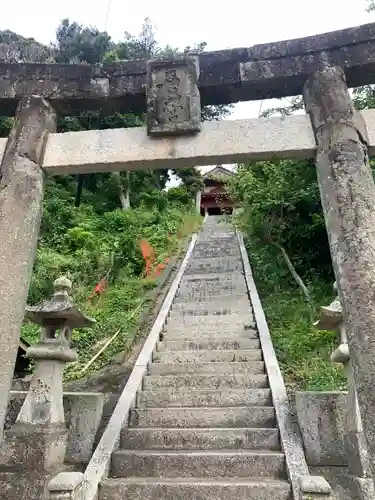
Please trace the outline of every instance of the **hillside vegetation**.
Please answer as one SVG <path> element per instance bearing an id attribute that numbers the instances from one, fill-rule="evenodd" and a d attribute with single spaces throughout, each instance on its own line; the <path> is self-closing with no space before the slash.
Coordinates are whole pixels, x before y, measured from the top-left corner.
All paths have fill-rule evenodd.
<path id="1" fill-rule="evenodd" d="M 346 388 L 346 380 L 342 367 L 330 361 L 330 355 L 339 344 L 339 335 L 331 332 L 317 331 L 313 326 L 320 313 L 320 306 L 329 304 L 335 296 L 332 286 L 335 279 L 333 274 L 332 265 L 314 162 L 282 160 L 278 161 L 266 161 L 239 165 L 236 174 L 228 188 L 233 198 L 240 207 L 236 222 L 246 235 L 249 254 L 253 267 L 256 283 L 261 297 L 280 364 L 287 383 L 291 388 L 314 390 L 331 390 Z M 357 109 L 375 108 L 375 96 L 374 85 L 354 90 L 354 102 Z M 288 114 L 301 107 L 301 98 L 295 98 L 289 108 L 278 108 L 267 111 L 267 115 L 278 113 Z M 287 258 L 305 286 L 304 292 L 288 268 Z"/>

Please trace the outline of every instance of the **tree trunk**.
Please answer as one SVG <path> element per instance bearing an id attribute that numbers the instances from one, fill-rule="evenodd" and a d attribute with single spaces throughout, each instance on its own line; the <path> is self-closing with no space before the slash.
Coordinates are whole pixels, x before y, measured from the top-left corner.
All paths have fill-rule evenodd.
<path id="1" fill-rule="evenodd" d="M 285 250 L 282 246 L 277 243 L 273 242 L 273 243 L 280 251 L 284 259 L 289 270 L 293 277 L 296 282 L 300 287 L 310 305 L 312 304 L 311 297 L 309 291 L 301 278 L 298 274 L 291 261 Z"/>
<path id="2" fill-rule="evenodd" d="M 339 67 L 325 69 L 311 76 L 306 83 L 304 89 L 304 98 L 306 109 L 310 116 L 317 143 L 316 166 L 332 259 L 337 282 L 339 296 L 343 307 L 343 314 L 365 435 L 367 439 L 369 456 L 373 479 L 375 472 L 375 263 L 375 187 L 368 156 L 366 127 L 361 115 L 355 112 L 347 87 L 343 71 Z"/>
<path id="3" fill-rule="evenodd" d="M 75 207 L 79 207 L 81 202 L 81 198 L 83 185 L 83 175 L 78 175 L 77 183 L 77 187 L 75 201 Z"/>
<path id="4" fill-rule="evenodd" d="M 127 181 L 127 187 L 125 195 L 124 205 L 123 208 L 126 209 L 126 210 L 131 208 L 130 201 L 130 171 L 126 171 Z"/>
<path id="5" fill-rule="evenodd" d="M 120 172 L 113 172 L 114 177 L 116 178 L 119 192 L 119 196 L 122 209 L 126 210 L 130 209 L 130 189 L 129 182 L 130 172 L 128 171 L 127 170 L 128 186 L 125 193 L 121 180 Z"/>

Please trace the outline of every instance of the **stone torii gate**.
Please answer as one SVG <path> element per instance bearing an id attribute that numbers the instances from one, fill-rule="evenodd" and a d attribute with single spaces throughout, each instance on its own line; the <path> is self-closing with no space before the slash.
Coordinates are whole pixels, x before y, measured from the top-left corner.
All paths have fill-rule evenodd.
<path id="1" fill-rule="evenodd" d="M 206 165 L 270 158 L 315 158 L 331 252 L 348 339 L 351 360 L 373 475 L 375 477 L 375 189 L 368 158 L 375 150 L 375 111 L 356 113 L 347 88 L 375 83 L 375 23 L 308 38 L 188 56 L 180 60 L 107 63 L 99 66 L 82 65 L 0 64 L 0 115 L 17 115 L 9 139 L 0 141 L 0 282 L 1 297 L 0 320 L 0 430 L 3 425 L 36 247 L 42 210 L 44 172 L 50 175 Z M 308 115 L 200 124 L 200 105 L 221 104 L 302 94 Z M 74 114 L 81 110 L 100 109 L 104 114 L 116 111 L 147 111 L 148 128 L 92 131 L 55 134 L 55 110 L 61 114 Z"/>

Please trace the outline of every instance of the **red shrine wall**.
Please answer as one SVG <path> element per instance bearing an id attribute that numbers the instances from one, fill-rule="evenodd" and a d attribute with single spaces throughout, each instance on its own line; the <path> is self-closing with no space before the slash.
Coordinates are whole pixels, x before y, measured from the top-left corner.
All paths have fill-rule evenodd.
<path id="1" fill-rule="evenodd" d="M 224 212 L 228 213 L 232 213 L 233 203 L 227 195 L 224 188 L 220 186 L 209 186 L 204 188 L 201 197 L 201 203 L 200 208 L 202 216 L 207 213 L 210 215 L 218 215 Z"/>

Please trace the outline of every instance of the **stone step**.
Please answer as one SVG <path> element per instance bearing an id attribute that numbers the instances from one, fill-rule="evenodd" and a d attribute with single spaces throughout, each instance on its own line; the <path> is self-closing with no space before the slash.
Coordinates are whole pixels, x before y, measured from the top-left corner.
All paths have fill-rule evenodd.
<path id="1" fill-rule="evenodd" d="M 197 428 L 187 429 L 169 428 L 171 429 L 145 428 L 128 428 L 123 430 L 121 437 L 121 448 L 126 449 L 174 449 L 176 450 L 181 449 L 206 450 L 215 449 L 241 449 L 245 450 L 256 449 L 260 449 L 276 451 L 280 451 L 279 433 L 278 429 L 264 428 L 242 428 L 222 429 L 218 428 L 206 429 L 201 429 Z"/>
<path id="2" fill-rule="evenodd" d="M 219 273 L 239 272 L 243 271 L 243 266 L 241 260 L 237 257 L 226 257 L 221 259 L 217 258 L 211 258 L 195 259 L 191 260 L 186 269 L 184 274 L 187 276 L 191 274 Z"/>
<path id="3" fill-rule="evenodd" d="M 243 298 L 247 296 L 247 291 L 245 287 L 241 286 L 232 286 L 230 285 L 226 286 L 222 285 L 209 288 L 205 287 L 192 289 L 188 287 L 181 289 L 177 292 L 175 297 L 178 299 L 184 299 L 184 301 L 193 301 L 197 302 L 206 301 L 218 300 L 224 297 L 229 296 L 240 296 Z"/>
<path id="4" fill-rule="evenodd" d="M 243 273 L 238 271 L 239 272 L 229 272 L 224 274 L 222 273 L 201 273 L 191 274 L 187 276 L 184 275 L 182 278 L 181 283 L 194 282 L 198 283 L 203 282 L 216 282 L 224 280 L 232 282 L 238 279 L 244 280 L 244 276 Z"/>
<path id="5" fill-rule="evenodd" d="M 231 362 L 236 362 L 259 361 L 263 359 L 261 349 L 257 349 L 219 350 L 213 350 L 185 351 L 181 350 L 169 351 L 157 351 L 153 353 L 153 359 L 154 363 L 191 363 L 206 362 L 210 363 Z"/>
<path id="6" fill-rule="evenodd" d="M 137 398 L 137 407 L 143 408 L 146 407 L 188 407 L 211 406 L 217 407 L 236 406 L 267 406 L 272 405 L 272 401 L 270 389 L 266 388 L 262 389 L 230 389 L 222 390 L 215 389 L 193 390 L 173 390 L 169 389 L 149 390 L 139 392 Z"/>
<path id="7" fill-rule="evenodd" d="M 240 340 L 227 340 L 203 341 L 175 340 L 167 340 L 157 343 L 157 349 L 160 352 L 165 351 L 208 350 L 235 350 L 260 349 L 260 343 L 258 339 L 244 339 Z"/>
<path id="8" fill-rule="evenodd" d="M 231 248 L 238 249 L 239 245 L 237 238 L 234 238 L 234 235 L 225 234 L 223 238 L 218 237 L 217 233 L 213 233 L 211 236 L 204 241 L 199 237 L 197 241 L 195 247 L 196 250 L 211 249 L 216 249 L 218 243 L 221 243 L 223 248 Z M 231 238 L 228 236 L 232 236 Z"/>
<path id="9" fill-rule="evenodd" d="M 166 451 L 156 450 L 118 450 L 112 454 L 112 477 L 130 477 L 134 476 L 149 477 L 218 477 L 222 476 L 231 477 L 247 477 L 251 476 L 262 477 L 285 478 L 285 461 L 284 454 L 280 452 L 259 450 L 251 451 L 214 450 L 206 451 L 187 450 L 181 451 L 170 450 Z"/>
<path id="10" fill-rule="evenodd" d="M 213 478 L 134 478 L 108 479 L 102 483 L 100 487 L 99 500 L 219 500 L 291 500 L 291 488 L 288 481 L 264 479 L 246 479 L 221 477 L 217 479 Z"/>
<path id="11" fill-rule="evenodd" d="M 195 246 L 195 250 L 212 249 L 217 249 L 217 244 L 220 243 L 222 244 L 222 248 L 229 248 L 238 249 L 239 245 L 238 240 L 232 236 L 230 239 L 228 233 L 222 238 L 218 237 L 214 232 L 214 237 L 211 237 L 205 241 L 199 238 L 198 239 Z"/>
<path id="12" fill-rule="evenodd" d="M 243 273 L 239 272 L 233 272 L 229 273 L 191 274 L 183 277 L 179 285 L 179 289 L 186 287 L 196 288 L 205 287 L 211 287 L 215 286 L 222 285 L 242 286 L 246 284 L 245 279 Z"/>
<path id="13" fill-rule="evenodd" d="M 200 233 L 197 239 L 197 243 L 202 244 L 202 245 L 211 243 L 215 244 L 220 243 L 226 243 L 234 245 L 238 245 L 238 239 L 234 231 L 222 231 L 218 232 L 216 228 L 210 228 L 209 230 L 205 230 Z"/>
<path id="14" fill-rule="evenodd" d="M 252 406 L 240 407 L 193 407 L 145 408 L 133 408 L 130 413 L 130 422 L 131 426 L 147 427 L 160 427 L 164 428 L 169 427 L 189 428 L 236 427 L 261 427 L 263 428 L 276 427 L 275 412 L 274 408 L 270 406 Z"/>
<path id="15" fill-rule="evenodd" d="M 233 314 L 231 315 L 190 315 L 172 315 L 167 318 L 166 325 L 170 327 L 185 328 L 192 326 L 215 328 L 228 328 L 233 327 L 240 328 L 254 323 L 254 319 L 251 314 L 245 315 L 246 314 L 238 315 Z"/>
<path id="16" fill-rule="evenodd" d="M 215 374 L 223 374 L 265 373 L 264 361 L 251 361 L 249 362 L 220 362 L 212 363 L 208 362 L 204 363 L 187 363 L 189 362 L 181 363 L 154 363 L 151 365 L 150 374 L 155 375 L 165 375 L 197 373 L 206 374 L 214 373 Z"/>
<path id="17" fill-rule="evenodd" d="M 229 301 L 234 301 L 249 300 L 247 290 L 246 292 L 234 293 L 222 293 L 221 295 L 217 295 L 212 297 L 202 297 L 198 299 L 192 298 L 180 297 L 177 292 L 175 296 L 173 304 L 176 305 L 189 303 L 193 302 L 198 303 L 216 302 L 221 301 L 222 304 L 226 304 L 228 300 Z"/>
<path id="18" fill-rule="evenodd" d="M 173 331 L 181 333 L 185 331 L 194 332 L 200 332 L 205 331 L 209 333 L 213 332 L 217 332 L 221 334 L 234 333 L 239 333 L 248 332 L 252 330 L 256 330 L 255 324 L 251 319 L 246 321 L 244 317 L 241 322 L 233 322 L 229 321 L 230 316 L 227 316 L 225 321 L 215 320 L 217 321 L 204 321 L 203 316 L 201 321 L 191 321 L 191 322 L 183 320 L 179 322 L 175 321 L 168 322 L 166 323 L 163 331 Z M 198 316 L 194 318 L 201 318 Z"/>
<path id="19" fill-rule="evenodd" d="M 224 320 L 231 316 L 235 319 L 239 320 L 243 318 L 248 319 L 249 317 L 253 317 L 252 310 L 248 301 L 247 302 L 247 309 L 244 304 L 236 311 L 234 311 L 224 303 L 216 301 L 214 307 L 208 308 L 199 307 L 201 303 L 197 302 L 193 303 L 189 310 L 185 304 L 184 308 L 176 309 L 172 308 L 167 318 L 174 318 L 178 319 L 185 318 L 195 318 L 197 317 L 202 318 L 219 319 Z"/>
<path id="20" fill-rule="evenodd" d="M 177 299 L 181 299 L 187 301 L 205 301 L 214 299 L 223 298 L 223 301 L 225 296 L 238 296 L 242 297 L 247 296 L 247 290 L 242 287 L 232 287 L 230 286 L 226 287 L 222 287 L 208 290 L 209 289 L 201 290 L 188 290 L 190 289 L 179 290 L 176 294 Z"/>
<path id="21" fill-rule="evenodd" d="M 203 246 L 205 247 L 200 246 L 195 248 L 192 255 L 193 259 L 196 258 L 200 259 L 201 258 L 220 258 L 228 256 L 236 256 L 237 258 L 241 258 L 240 252 L 238 246 L 233 245 L 219 246 L 210 246 L 215 242 L 208 242 L 211 244 L 208 246 Z"/>
<path id="22" fill-rule="evenodd" d="M 249 317 L 253 317 L 252 311 L 250 307 L 250 303 L 248 301 L 246 309 L 245 303 L 236 309 L 238 310 L 233 310 L 234 308 L 229 307 L 222 303 L 214 305 L 214 307 L 208 308 L 210 307 L 202 308 L 204 307 L 199 307 L 199 303 L 194 303 L 189 310 L 186 306 L 184 308 L 176 309 L 176 310 L 172 308 L 167 318 L 196 317 L 205 317 L 224 320 L 231 316 L 238 319 L 245 317 L 246 319 Z"/>
<path id="23" fill-rule="evenodd" d="M 242 312 L 246 311 L 247 315 L 252 313 L 252 311 L 250 302 L 247 296 L 246 296 L 241 299 L 223 301 L 219 299 L 213 301 L 193 302 L 173 302 L 171 310 L 171 314 L 175 314 L 182 313 L 199 315 L 205 313 L 211 314 L 216 311 L 225 312 L 229 314 Z"/>
<path id="24" fill-rule="evenodd" d="M 181 334 L 185 334 L 187 331 L 192 333 L 203 332 L 209 334 L 213 333 L 220 332 L 220 334 L 239 333 L 247 332 L 255 327 L 254 323 L 249 322 L 233 324 L 229 322 L 224 322 L 220 324 L 210 323 L 195 324 L 167 323 L 164 328 L 163 332 L 167 332 L 172 331 Z"/>
<path id="25" fill-rule="evenodd" d="M 143 390 L 165 388 L 182 389 L 187 390 L 188 388 L 197 389 L 222 389 L 233 388 L 237 389 L 244 388 L 250 389 L 259 388 L 268 388 L 268 377 L 264 374 L 242 374 L 220 375 L 190 374 L 180 375 L 147 375 L 143 380 Z"/>
<path id="26" fill-rule="evenodd" d="M 236 289 L 240 291 L 246 291 L 246 283 L 243 275 L 235 279 L 231 278 L 227 280 L 224 275 L 220 281 L 220 275 L 215 275 L 218 277 L 213 280 L 204 280 L 202 279 L 193 281 L 185 279 L 181 283 L 178 290 L 179 295 L 186 290 L 186 291 L 191 292 L 207 291 L 207 292 L 219 290 L 219 291 L 223 291 L 228 288 L 232 289 Z"/>
<path id="27" fill-rule="evenodd" d="M 209 341 L 232 340 L 253 339 L 258 339 L 259 337 L 257 332 L 249 330 L 250 331 L 235 332 L 229 331 L 225 332 L 221 332 L 218 330 L 210 332 L 204 331 L 200 332 L 196 331 L 191 332 L 188 328 L 188 330 L 174 330 L 163 332 L 161 340 L 165 340 L 172 341 L 170 340 Z"/>

